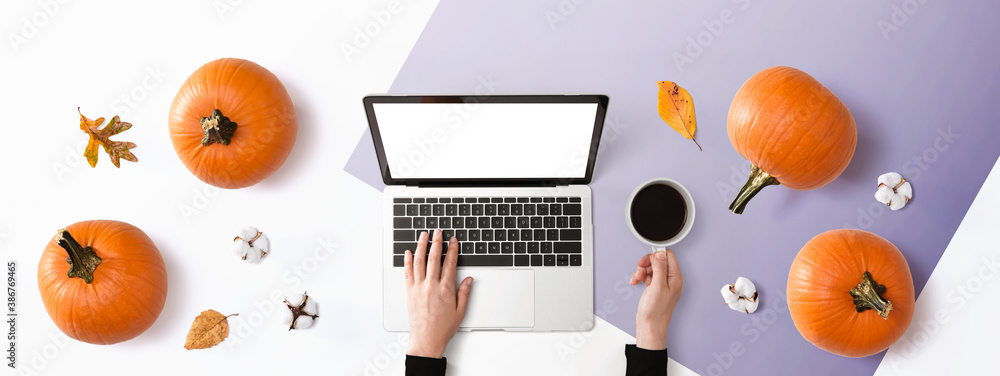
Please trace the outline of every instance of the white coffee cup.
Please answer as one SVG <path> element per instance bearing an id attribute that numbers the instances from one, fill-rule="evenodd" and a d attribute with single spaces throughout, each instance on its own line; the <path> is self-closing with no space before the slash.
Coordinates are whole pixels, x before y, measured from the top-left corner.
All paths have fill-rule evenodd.
<path id="1" fill-rule="evenodd" d="M 650 245 L 654 251 L 662 251 L 679 242 L 689 233 L 693 225 L 695 217 L 695 207 L 694 202 L 690 193 L 683 185 L 674 180 L 666 178 L 655 178 L 644 183 L 635 188 L 629 197 L 626 206 L 626 218 L 629 229 L 637 239 L 646 244 Z M 669 239 L 662 241 L 654 241 L 646 238 L 637 232 L 632 221 L 632 205 L 636 195 L 646 187 L 657 184 L 662 184 L 673 188 L 680 193 L 685 203 L 687 211 L 684 224 L 679 232 L 674 236 Z"/>

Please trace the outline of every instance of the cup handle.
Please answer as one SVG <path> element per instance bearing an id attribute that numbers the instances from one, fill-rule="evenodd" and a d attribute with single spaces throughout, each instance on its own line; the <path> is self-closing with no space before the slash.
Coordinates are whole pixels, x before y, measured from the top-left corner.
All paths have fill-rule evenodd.
<path id="1" fill-rule="evenodd" d="M 652 246 L 652 249 L 654 253 L 659 251 L 663 251 L 665 252 L 667 248 L 666 246 Z"/>

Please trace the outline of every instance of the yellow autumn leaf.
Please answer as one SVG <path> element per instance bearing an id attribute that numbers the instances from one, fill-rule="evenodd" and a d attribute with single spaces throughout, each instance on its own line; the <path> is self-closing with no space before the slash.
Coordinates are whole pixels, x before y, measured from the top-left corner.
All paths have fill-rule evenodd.
<path id="1" fill-rule="evenodd" d="M 659 81 L 657 84 L 659 88 L 657 106 L 660 117 L 671 127 L 685 138 L 690 139 L 702 150 L 701 145 L 694 139 L 694 134 L 696 130 L 696 121 L 693 100 L 689 93 L 683 88 L 671 81 Z"/>

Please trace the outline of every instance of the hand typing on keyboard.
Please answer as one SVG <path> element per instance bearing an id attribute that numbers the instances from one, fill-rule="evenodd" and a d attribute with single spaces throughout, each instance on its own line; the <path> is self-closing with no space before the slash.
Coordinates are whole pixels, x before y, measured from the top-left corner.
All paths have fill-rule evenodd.
<path id="1" fill-rule="evenodd" d="M 637 347 L 648 350 L 662 350 L 666 348 L 666 337 L 672 314 L 681 295 L 683 288 L 683 278 L 676 258 L 672 250 L 668 250 L 644 255 L 638 263 L 637 268 L 630 280 L 631 286 L 642 282 L 646 287 L 640 299 L 636 319 L 636 343 Z"/>
<path id="2" fill-rule="evenodd" d="M 455 280 L 459 249 L 458 240 L 451 236 L 447 251 L 442 264 L 442 230 L 434 230 L 433 241 L 428 252 L 427 232 L 420 232 L 415 252 L 405 249 L 403 269 L 405 275 L 410 331 L 410 336 L 407 354 L 431 358 L 441 358 L 449 342 L 456 332 L 464 317 L 473 279 L 467 276 L 459 285 L 456 292 Z"/>

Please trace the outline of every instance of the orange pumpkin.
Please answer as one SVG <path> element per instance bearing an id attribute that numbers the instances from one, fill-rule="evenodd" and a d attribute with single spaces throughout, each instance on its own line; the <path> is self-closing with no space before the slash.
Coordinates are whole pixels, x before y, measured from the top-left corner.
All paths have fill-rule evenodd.
<path id="1" fill-rule="evenodd" d="M 914 312 L 914 286 L 908 265 L 902 253 L 891 243 L 882 237 L 866 231 L 841 229 L 824 232 L 807 242 L 793 261 L 789 274 L 786 290 L 790 314 L 797 329 L 804 338 L 823 350 L 846 357 L 862 357 L 875 354 L 886 349 L 903 335 L 910 323 Z"/>
<path id="2" fill-rule="evenodd" d="M 742 213 L 748 201 L 766 186 L 780 184 L 796 190 L 809 190 L 821 187 L 837 178 L 850 163 L 856 147 L 857 133 L 855 121 L 849 110 L 836 95 L 808 74 L 797 69 L 788 67 L 772 67 L 755 74 L 739 89 L 730 107 L 727 124 L 729 138 L 736 151 L 753 164 L 750 176 L 729 209 L 738 214 Z"/>
<path id="3" fill-rule="evenodd" d="M 164 307 L 167 291 L 167 274 L 161 254 L 148 236 L 140 229 L 127 223 L 107 220 L 94 220 L 75 223 L 60 231 L 46 246 L 38 266 L 38 285 L 44 306 L 53 322 L 69 337 L 85 342 L 104 345 L 117 343 L 134 338 L 152 326 Z"/>
<path id="4" fill-rule="evenodd" d="M 223 58 L 208 63 L 196 70 L 183 84 L 174 99 L 169 113 L 169 130 L 174 149 L 186 167 L 201 180 L 217 187 L 234 189 L 251 186 L 267 178 L 281 166 L 289 154 L 295 141 L 297 130 L 297 121 L 294 107 L 285 88 L 274 74 L 257 64 L 243 59 Z"/>

